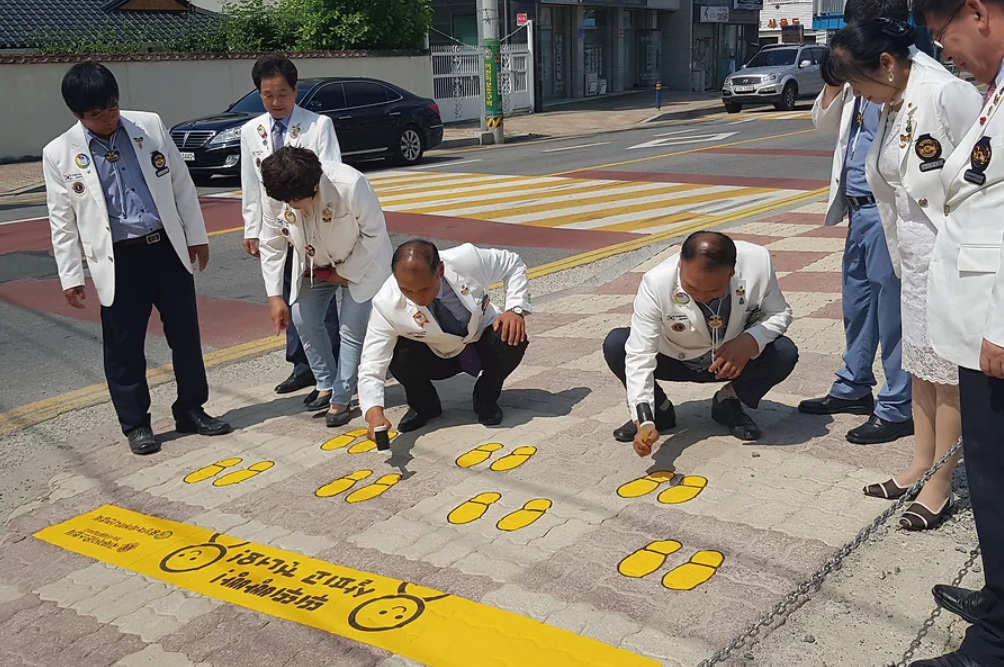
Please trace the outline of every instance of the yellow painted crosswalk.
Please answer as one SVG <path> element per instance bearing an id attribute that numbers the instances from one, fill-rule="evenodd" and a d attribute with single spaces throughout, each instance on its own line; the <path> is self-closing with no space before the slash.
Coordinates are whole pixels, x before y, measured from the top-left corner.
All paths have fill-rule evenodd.
<path id="1" fill-rule="evenodd" d="M 724 112 L 709 115 L 694 119 L 687 122 L 702 122 L 721 121 L 725 120 L 738 122 L 759 121 L 788 120 L 811 120 L 811 110 L 766 112 L 757 110 L 753 110 L 747 113 L 737 114 L 731 114 Z"/>
<path id="2" fill-rule="evenodd" d="M 391 171 L 369 175 L 385 211 L 452 217 L 538 227 L 642 233 L 658 233 L 723 214 L 758 208 L 802 193 L 794 190 L 704 184 L 563 178 L 546 176 L 515 176 L 486 174 Z"/>

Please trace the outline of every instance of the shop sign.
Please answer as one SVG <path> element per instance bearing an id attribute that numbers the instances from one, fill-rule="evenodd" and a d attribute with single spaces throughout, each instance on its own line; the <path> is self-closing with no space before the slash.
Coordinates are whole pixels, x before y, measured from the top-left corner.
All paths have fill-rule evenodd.
<path id="1" fill-rule="evenodd" d="M 700 22 L 705 23 L 729 23 L 729 8 L 720 6 L 700 6 Z"/>
<path id="2" fill-rule="evenodd" d="M 763 11 L 763 0 L 733 0 L 733 9 L 745 11 Z"/>

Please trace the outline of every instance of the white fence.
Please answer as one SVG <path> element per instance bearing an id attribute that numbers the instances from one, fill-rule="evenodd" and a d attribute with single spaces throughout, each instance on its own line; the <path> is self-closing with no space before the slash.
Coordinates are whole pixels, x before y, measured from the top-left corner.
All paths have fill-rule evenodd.
<path id="1" fill-rule="evenodd" d="M 480 119 L 483 107 L 484 63 L 483 49 L 457 43 L 452 45 L 432 47 L 432 63 L 434 98 L 439 106 L 443 122 L 448 123 Z M 508 41 L 502 44 L 499 80 L 503 115 L 507 116 L 520 111 L 534 111 L 533 55 L 529 43 Z M 520 31 L 525 37 L 526 29 Z"/>

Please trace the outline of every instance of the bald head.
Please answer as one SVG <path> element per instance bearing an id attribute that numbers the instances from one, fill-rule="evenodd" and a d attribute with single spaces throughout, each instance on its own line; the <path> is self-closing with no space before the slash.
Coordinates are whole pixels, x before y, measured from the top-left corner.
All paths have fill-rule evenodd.
<path id="1" fill-rule="evenodd" d="M 680 253 L 680 277 L 681 287 L 697 302 L 705 303 L 721 297 L 728 293 L 731 279 L 735 272 L 737 252 L 735 244 L 731 238 L 719 232 L 703 231 L 693 234 L 685 240 Z"/>
<path id="2" fill-rule="evenodd" d="M 427 307 L 438 295 L 444 270 L 438 249 L 433 243 L 419 238 L 405 242 L 397 248 L 392 259 L 391 268 L 403 295 L 417 305 Z"/>

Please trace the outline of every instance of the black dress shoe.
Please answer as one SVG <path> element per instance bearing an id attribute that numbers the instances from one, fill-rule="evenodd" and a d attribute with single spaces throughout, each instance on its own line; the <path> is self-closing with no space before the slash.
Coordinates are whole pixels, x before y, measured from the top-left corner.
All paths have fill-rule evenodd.
<path id="1" fill-rule="evenodd" d="M 818 399 L 810 399 L 802 401 L 798 407 L 799 412 L 817 415 L 851 414 L 862 415 L 870 415 L 874 409 L 874 399 L 870 394 L 862 398 L 853 400 L 837 398 L 829 395 Z"/>
<path id="2" fill-rule="evenodd" d="M 304 397 L 303 402 L 306 406 L 307 405 L 314 403 L 317 399 L 319 395 L 319 392 L 316 388 L 310 392 Z"/>
<path id="3" fill-rule="evenodd" d="M 982 589 L 974 590 L 941 584 L 933 586 L 932 593 L 935 601 L 939 607 L 956 615 L 970 623 L 975 623 L 983 612 L 985 602 Z"/>
<path id="4" fill-rule="evenodd" d="M 228 423 L 220 419 L 209 416 L 202 408 L 191 410 L 184 414 L 176 417 L 176 429 L 178 433 L 195 433 L 206 436 L 214 436 L 226 434 L 233 431 L 233 427 Z"/>
<path id="5" fill-rule="evenodd" d="M 312 401 L 306 403 L 306 409 L 309 411 L 315 411 L 325 409 L 331 404 L 332 392 L 323 393 L 323 395 L 318 392 L 311 392 L 317 394 Z"/>
<path id="6" fill-rule="evenodd" d="M 851 443 L 864 445 L 888 443 L 914 434 L 914 423 L 912 419 L 901 422 L 889 422 L 873 414 L 866 423 L 847 432 L 846 439 Z"/>
<path id="7" fill-rule="evenodd" d="M 485 426 L 495 426 L 501 424 L 503 417 L 503 411 L 497 403 L 489 405 L 475 405 L 475 411 L 478 417 L 479 423 Z"/>
<path id="8" fill-rule="evenodd" d="M 661 433 L 675 428 L 677 423 L 674 407 L 671 402 L 667 399 L 663 405 L 656 410 L 655 417 L 656 430 Z M 633 441 L 637 433 L 637 428 L 633 420 L 628 422 L 613 431 L 615 441 L 629 443 Z"/>
<path id="9" fill-rule="evenodd" d="M 441 416 L 442 411 L 441 407 L 430 412 L 420 413 L 410 407 L 407 412 L 398 425 L 398 431 L 404 433 L 416 430 L 425 426 L 430 420 Z"/>
<path id="10" fill-rule="evenodd" d="M 351 421 L 351 409 L 347 408 L 339 413 L 333 413 L 329 411 L 325 414 L 326 425 L 328 428 L 341 427 Z"/>
<path id="11" fill-rule="evenodd" d="M 282 394 L 292 393 L 316 384 L 315 379 L 312 373 L 298 375 L 294 373 L 285 380 L 275 387 L 275 393 Z"/>
<path id="12" fill-rule="evenodd" d="M 989 667 L 975 661 L 959 652 L 953 652 L 939 657 L 912 662 L 909 667 Z"/>
<path id="13" fill-rule="evenodd" d="M 161 451 L 161 446 L 150 427 L 144 426 L 130 431 L 127 435 L 130 448 L 133 453 L 139 455 L 150 455 Z"/>
<path id="14" fill-rule="evenodd" d="M 748 441 L 759 439 L 761 431 L 746 413 L 741 402 L 738 398 L 731 397 L 719 402 L 717 398 L 713 399 L 712 410 L 712 418 L 717 422 L 728 427 L 733 436 L 741 440 Z"/>

